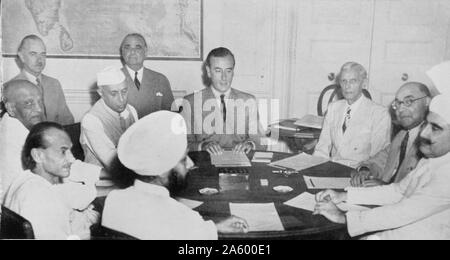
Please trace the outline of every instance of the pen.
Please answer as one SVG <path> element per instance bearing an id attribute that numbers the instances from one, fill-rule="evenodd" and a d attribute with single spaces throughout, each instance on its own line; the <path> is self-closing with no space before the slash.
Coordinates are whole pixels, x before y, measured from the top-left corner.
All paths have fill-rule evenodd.
<path id="1" fill-rule="evenodd" d="M 315 186 L 313 182 L 312 183 L 312 179 L 309 179 L 310 182 L 313 188 L 314 187 L 315 189 Z"/>

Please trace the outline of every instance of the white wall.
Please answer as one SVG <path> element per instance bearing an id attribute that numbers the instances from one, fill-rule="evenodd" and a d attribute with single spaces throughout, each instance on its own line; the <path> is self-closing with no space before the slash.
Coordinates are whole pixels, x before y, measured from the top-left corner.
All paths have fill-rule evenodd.
<path id="1" fill-rule="evenodd" d="M 236 55 L 237 63 L 234 87 L 251 93 L 260 98 L 271 98 L 280 100 L 280 117 L 300 117 L 307 113 L 316 113 L 316 102 L 321 90 L 330 82 L 327 77 L 329 73 L 338 71 L 341 64 L 349 60 L 356 60 L 365 65 L 371 73 L 371 81 L 370 90 L 374 92 L 375 101 L 388 104 L 396 90 L 400 86 L 402 73 L 407 72 L 412 80 L 422 80 L 425 69 L 450 57 L 450 0 L 433 0 L 433 5 L 427 0 L 224 0 L 204 0 L 204 56 L 213 48 L 220 46 L 229 47 Z M 45 73 L 61 80 L 69 105 L 77 120 L 90 108 L 89 87 L 94 84 L 96 72 L 107 66 L 120 66 L 120 60 L 99 60 L 49 59 Z M 201 70 L 202 62 L 184 61 L 147 61 L 145 65 L 166 75 L 169 79 L 176 96 L 202 89 Z M 8 58 L 4 60 L 4 80 L 8 80 L 18 73 L 18 69 L 13 59 Z M 410 52 L 403 48 L 391 55 L 386 55 L 386 44 L 393 42 L 402 42 L 404 46 L 416 51 Z M 419 41 L 430 43 L 431 50 L 417 48 Z M 390 86 L 385 86 L 384 82 L 390 82 Z M 425 58 L 419 60 L 416 56 Z"/>

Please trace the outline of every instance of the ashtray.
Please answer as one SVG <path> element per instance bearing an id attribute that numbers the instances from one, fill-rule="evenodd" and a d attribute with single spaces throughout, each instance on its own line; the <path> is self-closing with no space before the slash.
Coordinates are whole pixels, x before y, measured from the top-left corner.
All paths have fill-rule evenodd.
<path id="1" fill-rule="evenodd" d="M 274 189 L 274 190 L 279 193 L 288 193 L 293 191 L 293 188 L 292 188 L 288 186 L 277 186 L 272 188 Z"/>
<path id="2" fill-rule="evenodd" d="M 208 195 L 208 196 L 217 194 L 220 192 L 217 189 L 213 188 L 204 188 L 200 190 L 199 189 L 199 193 L 203 195 Z"/>

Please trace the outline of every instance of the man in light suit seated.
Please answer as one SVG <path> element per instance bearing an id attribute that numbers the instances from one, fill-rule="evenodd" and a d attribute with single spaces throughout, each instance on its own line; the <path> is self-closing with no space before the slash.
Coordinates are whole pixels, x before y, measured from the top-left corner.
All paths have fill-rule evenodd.
<path id="1" fill-rule="evenodd" d="M 128 129 L 120 139 L 118 149 L 118 156 L 123 165 L 136 173 L 134 185 L 124 190 L 111 191 L 106 200 L 102 218 L 102 225 L 106 227 L 132 236 L 139 239 L 156 240 L 214 240 L 218 238 L 218 233 L 239 233 L 246 232 L 248 225 L 245 220 L 235 217 L 229 217 L 217 223 L 206 221 L 196 212 L 172 198 L 173 194 L 184 188 L 186 175 L 193 164 L 187 155 L 187 131 L 184 119 L 178 114 L 166 111 L 159 111 L 146 116 Z"/>
<path id="2" fill-rule="evenodd" d="M 419 141 L 419 134 L 427 116 L 429 104 L 431 100 L 431 94 L 427 86 L 421 83 L 415 82 L 411 82 L 405 84 L 400 88 L 392 105 L 392 108 L 395 112 L 397 120 L 403 129 L 396 135 L 390 146 L 380 151 L 377 155 L 362 163 L 360 167 L 352 173 L 352 186 L 359 187 L 363 186 L 368 187 L 400 182 L 404 178 L 413 170 L 415 169 L 421 157 L 418 145 Z"/>
<path id="3" fill-rule="evenodd" d="M 21 72 L 14 78 L 11 80 L 27 80 L 34 84 L 42 96 L 42 100 L 44 105 L 44 114 L 46 118 L 46 121 L 55 122 L 64 125 L 69 125 L 74 123 L 74 118 L 67 105 L 63 90 L 59 81 L 42 73 L 46 65 L 46 47 L 42 39 L 35 35 L 28 35 L 21 41 L 18 51 L 18 55 L 21 68 Z"/>
<path id="4" fill-rule="evenodd" d="M 232 52 L 225 48 L 218 48 L 211 51 L 208 56 L 205 63 L 207 75 L 210 81 L 210 85 L 202 90 L 193 94 L 186 96 L 183 102 L 183 109 L 182 114 L 186 121 L 188 126 L 190 151 L 207 151 L 211 154 L 221 154 L 223 150 L 229 149 L 239 153 L 243 152 L 247 153 L 255 149 L 265 149 L 261 142 L 262 131 L 259 122 L 256 98 L 252 95 L 238 90 L 231 87 L 234 76 L 235 62 L 235 58 Z"/>
<path id="5" fill-rule="evenodd" d="M 126 79 L 124 74 L 120 69 L 109 67 L 97 74 L 98 92 L 101 98 L 89 111 L 83 118 L 81 122 L 81 134 L 80 139 L 85 155 L 85 162 L 95 164 L 105 168 L 111 173 L 119 167 L 117 156 L 117 145 L 121 136 L 126 130 L 129 127 L 138 120 L 138 116 L 134 107 L 128 104 L 128 92 L 129 88 L 126 83 Z"/>
<path id="6" fill-rule="evenodd" d="M 371 239 L 385 239 L 389 240 L 412 239 L 439 239 L 446 240 L 450 239 L 450 113 L 448 107 L 450 96 L 439 95 L 431 101 L 430 110 L 425 128 L 421 131 L 420 150 L 425 157 L 420 161 L 416 169 L 399 182 L 388 185 L 368 188 L 348 188 L 346 192 L 341 193 L 329 190 L 319 193 L 316 197 L 317 203 L 315 209 L 315 214 L 321 214 L 333 222 L 347 224 L 349 234 L 353 237 L 373 232 L 378 232 L 366 238 Z M 344 201 L 350 204 L 371 205 L 380 205 L 380 207 L 363 211 L 350 211 L 346 213 L 338 209 L 336 205 Z"/>
<path id="7" fill-rule="evenodd" d="M 352 62 L 343 65 L 340 73 L 339 80 L 344 98 L 329 105 L 325 118 L 320 138 L 313 155 L 328 158 L 334 161 L 354 168 L 358 167 L 360 163 L 374 156 L 380 151 L 388 146 L 390 142 L 391 130 L 391 118 L 387 109 L 365 97 L 362 90 L 367 86 L 368 81 L 367 72 L 362 65 Z"/>

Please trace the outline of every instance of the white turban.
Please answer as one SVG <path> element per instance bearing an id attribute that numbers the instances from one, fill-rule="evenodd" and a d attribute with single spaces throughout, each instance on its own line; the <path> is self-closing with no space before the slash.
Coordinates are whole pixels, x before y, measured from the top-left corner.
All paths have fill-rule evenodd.
<path id="1" fill-rule="evenodd" d="M 450 94 L 448 94 L 442 95 L 442 94 L 433 98 L 430 104 L 430 109 L 429 107 L 430 112 L 436 113 L 437 114 L 445 120 L 449 125 L 450 123 L 450 111 L 449 107 L 450 103 Z"/>
<path id="2" fill-rule="evenodd" d="M 450 94 L 450 61 L 447 61 L 436 66 L 427 71 L 427 75 L 430 77 L 434 84 L 437 90 L 442 94 Z"/>
<path id="3" fill-rule="evenodd" d="M 123 165 L 140 175 L 147 176 L 158 176 L 173 169 L 185 155 L 187 148 L 187 129 L 186 124 L 182 116 L 176 113 L 165 111 L 160 111 L 151 114 L 143 118 L 131 126 L 122 136 L 119 141 L 118 148 L 118 156 Z"/>
<path id="4" fill-rule="evenodd" d="M 118 68 L 111 67 L 107 67 L 102 71 L 98 73 L 97 74 L 97 84 L 98 86 L 102 86 L 117 85 L 125 81 L 126 78 L 123 72 Z"/>

